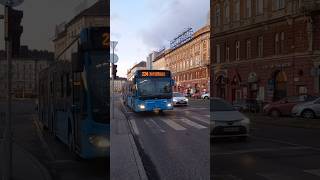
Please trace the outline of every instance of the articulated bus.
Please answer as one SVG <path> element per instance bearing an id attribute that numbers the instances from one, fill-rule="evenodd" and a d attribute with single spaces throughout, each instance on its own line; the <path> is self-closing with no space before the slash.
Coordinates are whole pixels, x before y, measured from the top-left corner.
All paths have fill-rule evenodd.
<path id="1" fill-rule="evenodd" d="M 72 152 L 85 159 L 89 159 L 109 156 L 110 146 L 110 110 L 109 100 L 110 96 L 109 75 L 109 35 L 109 28 L 105 27 L 92 27 L 82 29 L 77 44 L 77 50 L 70 55 L 71 59 L 63 60 L 58 60 L 47 68 L 40 72 L 39 77 L 39 118 L 44 127 L 70 148 Z"/>
<path id="2" fill-rule="evenodd" d="M 132 81 L 128 81 L 124 86 L 123 91 L 123 100 L 124 104 L 131 108 L 134 112 L 138 112 L 157 111 L 161 112 L 164 110 L 173 110 L 172 96 L 173 92 L 172 91 L 172 87 L 174 82 L 171 76 L 171 72 L 166 70 L 137 70 Z"/>

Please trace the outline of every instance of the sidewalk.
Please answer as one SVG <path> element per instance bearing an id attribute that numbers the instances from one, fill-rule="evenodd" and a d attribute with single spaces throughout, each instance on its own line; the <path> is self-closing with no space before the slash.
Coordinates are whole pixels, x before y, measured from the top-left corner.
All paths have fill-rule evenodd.
<path id="1" fill-rule="evenodd" d="M 115 118 L 111 120 L 111 135 L 110 166 L 110 180 L 146 180 L 147 178 L 143 165 L 141 160 L 136 146 L 132 135 L 130 131 L 127 119 L 123 113 L 120 109 L 122 105 L 119 101 L 116 101 L 114 110 Z"/>
<path id="2" fill-rule="evenodd" d="M 51 180 L 51 177 L 49 171 L 31 154 L 15 143 L 13 143 L 13 173 L 13 180 L 43 180 Z M 0 140 L 0 146 L 1 150 L 0 159 L 2 159 L 3 153 L 2 140 Z M 2 169 L 0 169 L 0 180 L 2 177 Z M 2 168 L 2 161 L 0 161 L 1 165 L 0 168 Z"/>

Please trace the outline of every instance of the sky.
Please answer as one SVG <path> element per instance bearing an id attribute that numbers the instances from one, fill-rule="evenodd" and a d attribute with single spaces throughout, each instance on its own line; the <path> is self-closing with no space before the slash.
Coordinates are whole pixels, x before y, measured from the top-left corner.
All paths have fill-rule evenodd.
<path id="1" fill-rule="evenodd" d="M 154 50 L 158 50 L 164 47 L 168 47 L 171 40 L 184 30 L 189 27 L 196 31 L 207 23 L 209 14 L 210 4 L 210 0 L 134 0 L 111 0 L 111 41 L 118 41 L 115 53 L 118 55 L 119 59 L 117 72 L 119 76 L 126 77 L 127 70 L 135 64 L 143 60 Z"/>
<path id="2" fill-rule="evenodd" d="M 84 9 L 89 6 L 93 4 L 97 0 L 24 0 L 24 3 L 15 8 L 24 11 L 24 16 L 22 20 L 22 24 L 24 28 L 24 31 L 21 38 L 21 45 L 28 45 L 30 49 L 48 50 L 53 51 L 53 45 L 52 40 L 54 36 L 55 29 L 55 25 L 62 23 L 63 21 L 67 21 L 71 19 L 79 10 Z M 0 20 L 0 49 L 4 49 L 4 43 L 3 38 L 4 34 L 3 27 L 3 20 Z M 0 14 L 3 14 L 4 10 L 4 6 L 0 5 Z"/>

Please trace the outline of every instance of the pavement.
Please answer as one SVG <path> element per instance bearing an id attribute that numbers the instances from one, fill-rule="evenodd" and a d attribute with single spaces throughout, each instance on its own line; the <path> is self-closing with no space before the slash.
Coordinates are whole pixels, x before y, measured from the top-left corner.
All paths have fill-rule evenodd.
<path id="1" fill-rule="evenodd" d="M 251 135 L 247 142 L 238 141 L 238 139 L 225 139 L 215 140 L 211 142 L 211 170 L 213 173 L 210 179 L 219 180 L 302 180 L 300 179 L 316 180 L 320 179 L 320 168 L 319 164 L 320 158 L 320 146 L 319 141 L 320 133 L 318 129 L 299 128 L 287 126 L 280 126 L 276 124 L 259 123 L 264 120 L 256 120 L 252 127 Z"/>
<path id="2" fill-rule="evenodd" d="M 110 156 L 111 154 L 110 162 L 111 166 L 110 167 L 110 180 L 144 180 L 148 179 L 141 159 L 136 145 L 133 137 L 129 128 L 129 125 L 125 115 L 121 112 L 121 102 L 119 100 L 115 102 L 115 107 L 114 112 L 116 116 L 111 121 L 111 143 Z"/>
<path id="3" fill-rule="evenodd" d="M 189 106 L 175 107 L 173 111 L 165 111 L 159 114 L 155 113 L 135 113 L 126 107 L 125 106 L 124 112 L 130 124 L 130 128 L 134 138 L 147 175 L 149 179 L 184 179 L 186 180 L 209 179 L 210 175 L 210 157 L 209 126 L 209 109 L 207 105 L 203 104 L 204 101 L 199 100 L 191 101 Z"/>
<path id="4" fill-rule="evenodd" d="M 42 163 L 39 162 L 33 155 L 17 144 L 13 142 L 13 149 L 12 154 L 13 156 L 12 163 L 13 180 L 23 180 L 27 179 L 38 180 L 51 180 L 51 176 L 49 172 Z M 1 140 L 0 147 L 3 151 L 3 144 Z M 3 173 L 3 171 L 0 172 L 0 177 L 2 177 Z M 1 159 L 3 159 L 3 155 L 6 155 L 3 153 L 1 153 L 2 157 Z"/>

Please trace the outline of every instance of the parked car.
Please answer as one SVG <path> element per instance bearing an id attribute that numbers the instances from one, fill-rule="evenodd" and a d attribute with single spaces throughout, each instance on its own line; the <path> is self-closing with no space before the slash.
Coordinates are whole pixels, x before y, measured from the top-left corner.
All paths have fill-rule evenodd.
<path id="1" fill-rule="evenodd" d="M 315 99 L 316 97 L 308 95 L 305 95 L 301 96 L 295 96 L 284 98 L 278 101 L 267 104 L 263 109 L 264 113 L 274 117 L 285 116 L 290 116 L 291 114 L 292 108 L 296 105 L 300 103 L 307 102 Z"/>
<path id="2" fill-rule="evenodd" d="M 210 137 L 212 138 L 227 137 L 239 137 L 243 139 L 244 141 L 249 135 L 249 133 L 250 119 L 235 109 L 233 107 L 231 104 L 220 98 L 213 97 L 211 101 L 210 111 L 211 115 L 210 122 L 211 123 L 210 130 Z"/>
<path id="3" fill-rule="evenodd" d="M 185 97 L 185 95 L 181 93 L 177 92 L 173 92 L 173 105 L 175 106 L 182 105 L 186 105 L 184 106 L 188 105 L 188 101 L 189 101 L 187 97 Z"/>
<path id="4" fill-rule="evenodd" d="M 205 93 L 201 95 L 201 99 L 210 99 L 210 93 Z"/>
<path id="5" fill-rule="evenodd" d="M 293 116 L 297 117 L 301 117 L 309 119 L 314 119 L 312 118 L 320 117 L 320 98 L 317 98 L 317 99 L 303 103 L 298 104 L 293 107 L 291 113 Z"/>
<path id="6" fill-rule="evenodd" d="M 258 112 L 260 111 L 260 107 L 259 102 L 255 99 L 251 99 L 247 98 L 249 99 L 235 100 L 237 101 L 233 102 L 233 107 L 239 111 L 244 112 Z"/>

